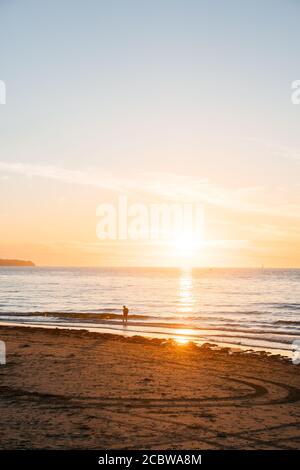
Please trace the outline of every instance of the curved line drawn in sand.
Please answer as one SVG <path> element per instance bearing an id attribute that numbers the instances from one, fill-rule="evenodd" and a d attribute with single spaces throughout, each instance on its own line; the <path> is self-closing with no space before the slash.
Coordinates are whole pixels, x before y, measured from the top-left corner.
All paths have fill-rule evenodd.
<path id="1" fill-rule="evenodd" d="M 0 386 L 0 391 L 2 396 L 10 399 L 17 398 L 26 400 L 31 399 L 42 404 L 46 401 L 57 405 L 62 404 L 71 403 L 84 406 L 97 404 L 99 406 L 106 408 L 116 407 L 121 408 L 166 408 L 183 407 L 194 408 L 202 405 L 206 407 L 250 406 L 265 406 L 288 403 L 293 403 L 300 400 L 300 389 L 284 383 L 267 380 L 247 376 L 242 378 L 226 378 L 230 381 L 245 385 L 254 391 L 246 394 L 232 396 L 201 398 L 193 397 L 189 398 L 183 397 L 171 399 L 169 398 L 141 398 L 119 397 L 113 398 L 90 396 L 63 395 L 30 391 L 4 386 Z M 271 398 L 270 395 L 274 393 L 278 395 L 278 388 L 280 392 L 278 397 Z M 282 397 L 282 390 L 284 394 Z"/>

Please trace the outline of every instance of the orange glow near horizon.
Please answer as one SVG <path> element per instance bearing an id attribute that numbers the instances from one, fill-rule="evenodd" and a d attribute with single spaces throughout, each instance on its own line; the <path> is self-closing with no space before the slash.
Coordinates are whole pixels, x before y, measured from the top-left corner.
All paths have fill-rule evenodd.
<path id="1" fill-rule="evenodd" d="M 269 208 L 269 213 L 264 213 L 257 202 L 255 206 L 223 208 L 206 204 L 203 236 L 196 238 L 191 234 L 180 235 L 170 242 L 142 242 L 129 240 L 117 240 L 110 242 L 101 242 L 96 235 L 97 218 L 95 212 L 99 199 L 114 201 L 114 195 L 108 192 L 89 187 L 60 184 L 56 183 L 49 189 L 49 182 L 38 178 L 33 178 L 28 190 L 22 177 L 16 176 L 16 184 L 25 191 L 22 199 L 16 198 L 16 194 L 10 195 L 10 209 L 2 214 L 0 239 L 1 249 L 0 257 L 4 258 L 32 260 L 36 265 L 49 266 L 146 266 L 169 267 L 258 267 L 300 267 L 300 232 L 299 219 L 292 214 L 287 218 L 288 214 L 283 210 L 281 215 L 278 209 Z M 4 180 L 0 184 L 10 192 L 11 182 Z M 137 192 L 135 201 L 145 201 L 145 196 Z M 188 193 L 188 182 L 180 187 Z M 220 193 L 220 205 L 222 200 Z"/>
<path id="2" fill-rule="evenodd" d="M 180 345 L 184 345 L 188 344 L 191 340 L 190 340 L 189 336 L 193 334 L 193 330 L 189 329 L 176 329 L 175 332 L 173 339 L 176 340 L 174 341 Z"/>

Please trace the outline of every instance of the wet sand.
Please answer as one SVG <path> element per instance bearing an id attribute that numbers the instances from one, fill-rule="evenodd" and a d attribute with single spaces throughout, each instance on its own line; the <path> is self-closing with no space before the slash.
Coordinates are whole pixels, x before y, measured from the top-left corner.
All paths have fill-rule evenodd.
<path id="1" fill-rule="evenodd" d="M 179 344 L 169 341 L 93 333 L 81 330 L 77 331 L 7 326 L 0 326 L 0 339 L 7 344 L 7 365 L 0 365 L 0 410 L 1 416 L 0 449 L 30 449 L 37 448 L 62 449 L 299 449 L 300 442 L 300 368 L 286 358 L 256 353 L 229 352 L 227 348 L 212 348 L 206 345 L 200 348 L 192 344 Z"/>

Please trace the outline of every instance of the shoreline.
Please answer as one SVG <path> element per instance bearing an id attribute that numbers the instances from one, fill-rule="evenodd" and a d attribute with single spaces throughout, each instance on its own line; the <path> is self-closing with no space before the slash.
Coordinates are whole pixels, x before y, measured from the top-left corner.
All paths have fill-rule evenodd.
<path id="1" fill-rule="evenodd" d="M 34 324 L 30 323 L 3 321 L 0 320 L 0 326 L 6 326 L 26 328 L 57 329 L 62 330 L 81 331 L 86 331 L 98 334 L 109 334 L 118 336 L 129 337 L 138 336 L 145 339 L 154 338 L 164 340 L 172 340 L 180 342 L 183 338 L 185 342 L 192 343 L 199 347 L 205 343 L 209 343 L 213 344 L 217 347 L 225 347 L 244 352 L 253 351 L 257 353 L 261 352 L 276 356 L 279 355 L 291 359 L 293 356 L 293 349 L 281 348 L 267 346 L 258 346 L 251 344 L 243 344 L 222 340 L 217 341 L 208 337 L 194 334 L 194 330 L 184 325 L 173 327 L 174 331 L 159 332 L 135 329 L 131 330 L 127 327 L 121 328 L 121 323 L 118 328 L 113 328 L 114 323 L 107 322 L 108 327 L 104 321 L 101 325 L 90 324 L 86 323 L 60 324 L 54 322 L 45 324 L 38 323 Z M 182 334 L 180 330 L 184 332 Z"/>
<path id="2" fill-rule="evenodd" d="M 300 369 L 285 357 L 258 353 L 248 353 L 207 345 L 199 347 L 191 343 L 179 344 L 174 341 L 136 336 L 127 337 L 105 333 L 100 334 L 81 330 L 30 328 L 0 325 L 0 339 L 6 343 L 8 364 L 0 366 L 0 409 L 2 421 L 0 432 L 1 449 L 185 449 L 294 449 L 299 447 L 300 435 L 299 423 Z"/>

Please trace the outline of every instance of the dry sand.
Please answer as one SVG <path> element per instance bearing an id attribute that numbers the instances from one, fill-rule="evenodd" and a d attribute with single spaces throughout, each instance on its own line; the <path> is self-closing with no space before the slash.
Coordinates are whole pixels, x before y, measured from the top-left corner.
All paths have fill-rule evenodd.
<path id="1" fill-rule="evenodd" d="M 54 449 L 287 449 L 300 448 L 300 368 L 286 359 L 255 354 L 236 353 L 230 354 L 224 349 L 199 348 L 193 345 L 179 345 L 170 341 L 150 340 L 139 337 L 127 338 L 115 335 L 62 330 L 0 326 L 0 339 L 7 343 L 7 365 L 0 366 L 0 411 L 1 415 L 0 444 L 1 449 L 49 448 Z"/>

